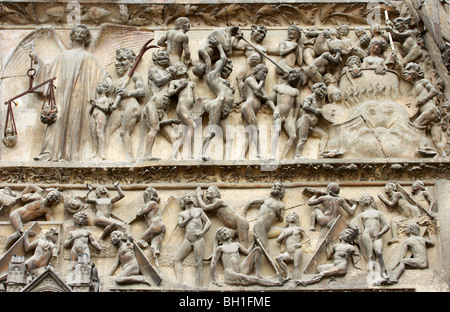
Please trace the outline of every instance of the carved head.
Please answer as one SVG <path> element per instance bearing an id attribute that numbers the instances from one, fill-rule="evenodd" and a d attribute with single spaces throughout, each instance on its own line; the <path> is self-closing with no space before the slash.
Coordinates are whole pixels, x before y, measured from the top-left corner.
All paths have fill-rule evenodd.
<path id="1" fill-rule="evenodd" d="M 230 240 L 231 238 L 231 234 L 229 229 L 225 227 L 219 227 L 216 232 L 216 238 L 215 236 L 216 241 L 220 242 L 224 242 Z"/>
<path id="2" fill-rule="evenodd" d="M 397 191 L 397 187 L 395 183 L 391 182 L 390 182 L 386 184 L 385 185 L 385 192 L 389 194 L 390 193 L 395 192 Z"/>
<path id="3" fill-rule="evenodd" d="M 116 70 L 119 75 L 123 75 L 127 70 L 131 68 L 134 61 L 136 57 L 136 55 L 131 49 L 125 48 L 120 48 L 116 50 L 115 66 Z"/>
<path id="4" fill-rule="evenodd" d="M 64 209 L 68 211 L 70 213 L 74 213 L 78 212 L 83 208 L 84 204 L 81 200 L 74 196 L 69 196 L 71 197 L 66 197 L 64 200 Z"/>
<path id="5" fill-rule="evenodd" d="M 424 73 L 421 67 L 421 66 L 416 63 L 410 62 L 405 66 L 403 74 L 403 79 L 408 82 L 412 83 L 416 81 L 416 80 L 423 79 L 424 77 Z"/>
<path id="6" fill-rule="evenodd" d="M 362 27 L 356 27 L 354 31 L 357 38 L 359 38 L 363 35 L 367 33 L 366 32 L 364 28 Z"/>
<path id="7" fill-rule="evenodd" d="M 417 180 L 413 182 L 412 187 L 412 191 L 415 192 L 420 191 L 424 191 L 425 189 L 424 183 L 420 180 Z"/>
<path id="8" fill-rule="evenodd" d="M 350 31 L 348 25 L 341 25 L 337 28 L 337 32 L 339 36 L 339 38 L 342 38 L 348 36 Z"/>
<path id="9" fill-rule="evenodd" d="M 220 198 L 221 198 L 221 194 L 219 188 L 215 186 L 211 185 L 213 186 L 209 186 L 205 194 L 207 199 Z"/>
<path id="10" fill-rule="evenodd" d="M 371 41 L 368 48 L 370 54 L 373 55 L 379 56 L 382 54 L 383 54 L 387 47 L 387 45 L 386 41 L 380 40 L 373 40 L 375 41 Z"/>
<path id="11" fill-rule="evenodd" d="M 181 29 L 184 33 L 188 32 L 190 29 L 190 22 L 188 18 L 186 17 L 180 17 L 176 19 L 174 23 L 175 27 L 176 31 L 177 30 Z"/>
<path id="12" fill-rule="evenodd" d="M 80 225 L 82 226 L 87 224 L 88 222 L 88 218 L 87 214 L 83 211 L 79 211 L 73 215 L 73 219 L 75 224 Z"/>
<path id="13" fill-rule="evenodd" d="M 188 76 L 188 69 L 186 65 L 182 62 L 178 62 L 173 65 L 173 76 L 177 78 L 180 78 Z"/>
<path id="14" fill-rule="evenodd" d="M 53 189 L 49 191 L 46 197 L 47 202 L 51 205 L 56 205 L 60 203 L 63 197 L 62 198 L 62 194 L 59 190 L 55 189 Z"/>
<path id="15" fill-rule="evenodd" d="M 180 202 L 180 205 L 183 210 L 185 209 L 186 205 L 193 205 L 194 203 L 194 199 L 192 195 L 188 193 L 186 193 L 182 195 L 179 202 Z"/>
<path id="16" fill-rule="evenodd" d="M 397 31 L 402 32 L 409 29 L 409 23 L 411 19 L 410 18 L 398 17 L 395 19 L 394 20 L 394 27 Z"/>
<path id="17" fill-rule="evenodd" d="M 57 239 L 58 233 L 58 229 L 53 227 L 49 229 L 44 233 L 44 237 L 47 241 L 51 241 L 55 243 Z"/>
<path id="18" fill-rule="evenodd" d="M 381 26 L 378 24 L 374 24 L 372 26 L 371 24 L 370 30 L 370 34 L 371 32 L 372 37 L 381 34 Z"/>
<path id="19" fill-rule="evenodd" d="M 100 186 L 96 188 L 95 193 L 97 198 L 108 198 L 109 196 L 108 190 L 104 186 Z"/>
<path id="20" fill-rule="evenodd" d="M 126 238 L 125 233 L 119 230 L 115 230 L 117 231 L 113 231 L 110 235 L 110 238 L 112 245 L 117 246 L 122 242 L 126 242 L 127 240 L 127 236 Z"/>
<path id="21" fill-rule="evenodd" d="M 153 51 L 152 56 L 153 61 L 155 65 L 158 65 L 164 67 L 168 67 L 170 64 L 170 60 L 168 52 L 164 50 L 161 49 Z"/>
<path id="22" fill-rule="evenodd" d="M 369 45 L 371 41 L 371 38 L 366 34 L 364 34 L 360 36 L 359 39 L 360 44 L 361 48 L 368 48 Z"/>
<path id="23" fill-rule="evenodd" d="M 357 237 L 358 233 L 358 231 L 354 228 L 346 228 L 341 232 L 340 239 L 348 243 L 352 242 Z"/>
<path id="24" fill-rule="evenodd" d="M 352 67 L 360 67 L 361 65 L 361 60 L 359 56 L 353 55 L 348 58 L 346 62 L 346 65 Z"/>
<path id="25" fill-rule="evenodd" d="M 287 30 L 287 33 L 288 39 L 292 40 L 298 40 L 301 36 L 301 28 L 295 25 L 290 25 Z"/>
<path id="26" fill-rule="evenodd" d="M 144 202 L 155 201 L 155 202 L 159 202 L 160 200 L 158 192 L 152 187 L 147 187 L 143 194 Z"/>
<path id="27" fill-rule="evenodd" d="M 281 200 L 284 196 L 285 192 L 285 184 L 280 181 L 276 182 L 275 182 L 270 191 L 271 195 L 278 196 Z"/>
<path id="28" fill-rule="evenodd" d="M 96 89 L 97 94 L 102 95 L 110 95 L 113 90 L 114 87 L 113 84 L 105 80 L 105 81 L 99 83 Z"/>
<path id="29" fill-rule="evenodd" d="M 337 196 L 338 195 L 340 191 L 340 187 L 337 183 L 333 182 L 332 182 L 328 184 L 326 191 L 326 193 L 333 196 Z"/>
<path id="30" fill-rule="evenodd" d="M 289 84 L 291 86 L 295 88 L 299 87 L 303 80 L 303 76 L 301 72 L 298 68 L 296 68 L 290 70 L 287 75 L 287 81 Z"/>
<path id="31" fill-rule="evenodd" d="M 250 35 L 254 42 L 261 43 L 265 38 L 267 34 L 267 28 L 263 25 L 252 25 L 251 27 L 251 31 Z"/>
<path id="32" fill-rule="evenodd" d="M 359 200 L 362 206 L 362 209 L 365 210 L 366 208 L 370 208 L 377 209 L 377 208 L 374 197 L 371 195 L 367 193 L 361 195 L 360 200 Z"/>
<path id="33" fill-rule="evenodd" d="M 321 82 L 314 84 L 311 89 L 311 92 L 316 94 L 320 96 L 319 97 L 323 98 L 324 97 L 327 95 L 327 87 L 325 83 Z"/>
<path id="34" fill-rule="evenodd" d="M 197 62 L 193 67 L 192 72 L 194 75 L 200 78 L 204 76 L 206 72 L 206 64 L 203 62 Z"/>
<path id="35" fill-rule="evenodd" d="M 295 212 L 290 212 L 286 217 L 286 222 L 288 223 L 292 223 L 298 226 L 300 225 L 300 219 L 299 215 Z"/>
<path id="36" fill-rule="evenodd" d="M 262 63 L 262 57 L 260 53 L 256 52 L 252 53 L 251 53 L 248 58 L 247 57 L 250 66 L 253 67 L 254 67 L 259 64 Z"/>
<path id="37" fill-rule="evenodd" d="M 266 66 L 263 64 L 259 64 L 253 68 L 253 73 L 258 80 L 258 81 L 262 81 L 265 80 L 266 75 L 267 77 L 268 70 L 267 66 Z"/>
<path id="38" fill-rule="evenodd" d="M 87 26 L 83 24 L 80 24 L 73 27 L 70 34 L 70 38 L 72 42 L 82 43 L 85 47 L 89 46 L 89 45 L 91 41 L 91 34 Z"/>
<path id="39" fill-rule="evenodd" d="M 420 233 L 420 226 L 416 223 L 415 223 L 412 222 L 407 225 L 406 232 L 407 235 L 411 235 L 418 236 Z"/>

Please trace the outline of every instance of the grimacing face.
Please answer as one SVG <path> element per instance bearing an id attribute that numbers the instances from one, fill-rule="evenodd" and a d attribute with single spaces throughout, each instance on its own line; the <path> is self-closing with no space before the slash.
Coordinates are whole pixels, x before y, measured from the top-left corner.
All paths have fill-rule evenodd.
<path id="1" fill-rule="evenodd" d="M 164 67 L 170 65 L 170 59 L 168 53 L 165 51 L 159 51 L 154 55 L 155 59 L 154 60 L 156 64 L 157 64 Z"/>
<path id="2" fill-rule="evenodd" d="M 115 67 L 116 70 L 119 75 L 121 75 L 125 73 L 131 66 L 131 63 L 129 59 L 126 54 L 122 52 L 116 56 Z"/>

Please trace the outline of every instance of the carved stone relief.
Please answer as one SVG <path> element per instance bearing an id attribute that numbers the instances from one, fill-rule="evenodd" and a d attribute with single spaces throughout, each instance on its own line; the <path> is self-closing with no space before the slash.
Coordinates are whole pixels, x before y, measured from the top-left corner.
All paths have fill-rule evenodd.
<path id="1" fill-rule="evenodd" d="M 441 204 L 448 190 L 449 166 L 449 17 L 439 13 L 440 24 L 427 13 L 449 11 L 448 2 L 391 1 L 387 4 L 362 1 L 235 3 L 182 2 L 175 4 L 150 4 L 137 0 L 115 2 L 45 3 L 14 1 L 0 2 L 2 30 L 0 93 L 2 100 L 3 143 L 0 149 L 0 283 L 5 291 L 75 291 L 79 292 L 213 290 L 383 290 L 404 289 L 449 291 L 446 243 L 448 204 Z"/>

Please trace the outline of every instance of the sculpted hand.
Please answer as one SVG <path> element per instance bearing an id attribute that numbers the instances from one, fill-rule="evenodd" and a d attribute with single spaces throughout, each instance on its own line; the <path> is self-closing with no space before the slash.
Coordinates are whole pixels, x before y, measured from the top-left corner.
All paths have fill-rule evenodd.
<path id="1" fill-rule="evenodd" d="M 116 90 L 116 95 L 118 95 L 122 97 L 122 98 L 127 97 L 129 96 L 128 91 L 124 88 L 120 88 Z"/>

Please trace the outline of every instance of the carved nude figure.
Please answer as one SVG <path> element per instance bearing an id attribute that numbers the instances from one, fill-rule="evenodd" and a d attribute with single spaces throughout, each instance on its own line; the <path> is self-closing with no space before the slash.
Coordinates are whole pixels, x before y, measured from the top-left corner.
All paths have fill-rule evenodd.
<path id="1" fill-rule="evenodd" d="M 378 194 L 379 199 L 390 209 L 397 209 L 402 215 L 398 217 L 394 217 L 391 221 L 392 239 L 387 244 L 398 242 L 397 229 L 397 221 L 407 218 L 415 217 L 420 215 L 420 209 L 416 206 L 413 205 L 408 202 L 403 194 L 397 190 L 397 186 L 393 183 L 387 183 L 385 186 L 385 191 L 387 198 L 382 195 L 383 194 Z"/>
<path id="2" fill-rule="evenodd" d="M 420 236 L 420 227 L 415 223 L 410 223 L 407 228 L 407 232 L 408 237 L 401 241 L 400 245 L 397 247 L 400 254 L 399 260 L 397 264 L 391 272 L 390 271 L 389 278 L 391 283 L 397 283 L 400 276 L 403 274 L 404 270 L 411 268 L 412 269 L 426 269 L 428 266 L 428 259 L 426 247 L 430 246 L 434 246 L 435 243 L 433 241 Z M 408 250 L 412 252 L 412 256 L 406 256 L 406 253 Z"/>
<path id="3" fill-rule="evenodd" d="M 95 213 L 94 224 L 105 229 L 101 237 L 101 239 L 105 238 L 113 231 L 118 228 L 124 230 L 126 229 L 124 223 L 111 217 L 111 212 L 113 204 L 125 197 L 123 192 L 119 185 L 119 182 L 115 182 L 114 186 L 118 193 L 119 194 L 111 198 L 110 199 L 108 191 L 105 186 L 100 186 L 95 190 L 96 198 L 85 197 L 87 204 L 92 204 Z"/>
<path id="4" fill-rule="evenodd" d="M 323 76 L 328 70 L 330 64 L 335 65 L 342 63 L 341 50 L 338 48 L 335 55 L 334 55 L 329 52 L 325 52 L 321 54 L 316 58 L 314 60 L 311 64 L 304 68 L 305 79 L 308 83 L 309 87 L 311 88 L 313 84 L 323 82 Z"/>
<path id="5" fill-rule="evenodd" d="M 268 244 L 268 234 L 275 220 L 283 221 L 284 217 L 284 212 L 285 206 L 282 200 L 284 196 L 285 190 L 285 185 L 281 182 L 275 182 L 270 191 L 270 196 L 266 198 L 252 200 L 245 205 L 243 212 L 243 216 L 245 217 L 248 210 L 251 206 L 255 205 L 259 205 L 259 210 L 257 219 L 253 227 L 253 231 L 255 235 L 259 238 L 265 248 L 267 248 Z"/>
<path id="6" fill-rule="evenodd" d="M 188 80 L 189 76 L 187 67 L 183 62 L 179 62 L 173 65 L 174 69 L 173 80 L 169 82 L 168 95 L 170 97 L 177 96 L 178 99 L 176 109 L 176 113 L 182 124 L 189 129 L 182 129 L 182 137 L 177 140 L 172 147 L 172 156 L 175 160 L 181 146 L 184 142 L 188 143 L 182 146 L 187 146 L 188 150 L 188 158 L 193 160 L 193 142 L 195 123 L 191 115 L 191 111 L 195 103 L 196 93 L 195 94 L 196 83 Z"/>
<path id="7" fill-rule="evenodd" d="M 358 202 L 354 201 L 352 207 L 349 206 L 344 198 L 339 196 L 338 195 L 340 191 L 340 187 L 336 182 L 332 182 L 327 185 L 326 191 L 324 195 L 315 194 L 309 199 L 308 204 L 310 206 L 321 205 L 323 206 L 323 210 L 316 208 L 313 211 L 311 215 L 311 221 L 309 230 L 314 232 L 316 224 L 318 224 L 323 227 L 331 227 L 336 219 L 340 213 L 340 208 L 343 208 L 349 215 L 353 215 L 356 210 Z"/>
<path id="8" fill-rule="evenodd" d="M 362 212 L 355 217 L 350 223 L 351 223 L 359 227 L 362 225 L 362 232 L 360 228 L 361 235 L 359 243 L 366 258 L 369 262 L 369 270 L 373 272 L 374 268 L 370 262 L 377 261 L 380 266 L 381 278 L 377 283 L 381 283 L 387 280 L 388 277 L 383 256 L 383 245 L 382 236 L 390 230 L 388 223 L 385 217 L 378 209 L 372 195 L 367 194 L 363 194 L 360 199 L 360 201 Z"/>
<path id="9" fill-rule="evenodd" d="M 306 280 L 296 280 L 297 285 L 306 286 L 321 281 L 325 277 L 340 276 L 344 276 L 347 272 L 347 268 L 349 260 L 357 253 L 356 247 L 352 243 L 357 236 L 358 232 L 351 228 L 347 228 L 343 230 L 340 236 L 340 242 L 333 246 L 330 251 L 327 247 L 327 258 L 329 259 L 333 256 L 333 263 L 320 265 L 316 269 L 320 272 L 311 278 Z"/>
<path id="10" fill-rule="evenodd" d="M 267 34 L 267 28 L 263 25 L 252 25 L 250 35 L 250 43 L 252 44 L 247 43 L 239 44 L 239 41 L 243 39 L 243 34 L 240 30 L 236 35 L 233 41 L 233 51 L 243 51 L 247 59 L 255 52 L 259 54 L 263 53 L 266 54 L 278 54 L 278 51 L 275 51 L 275 49 L 269 49 L 263 46 L 262 43 L 265 38 Z M 252 68 L 249 62 L 246 62 L 244 66 L 242 66 L 236 76 L 237 87 L 241 98 L 237 102 L 239 103 L 243 101 L 243 85 L 244 81 L 252 72 Z M 264 56 L 260 54 L 260 62 L 264 64 Z"/>
<path id="11" fill-rule="evenodd" d="M 276 261 L 286 276 L 287 281 L 291 276 L 286 263 L 293 262 L 294 270 L 292 274 L 292 279 L 296 280 L 300 278 L 300 268 L 303 258 L 303 254 L 302 245 L 307 241 L 301 242 L 301 239 L 305 236 L 309 238 L 305 233 L 305 231 L 299 226 L 300 220 L 299 215 L 293 211 L 286 216 L 286 228 L 282 230 L 282 231 L 275 241 L 281 245 L 284 241 L 285 245 L 285 251 L 276 257 Z"/>
<path id="12" fill-rule="evenodd" d="M 28 271 L 35 277 L 39 276 L 46 267 L 50 264 L 51 260 L 56 258 L 59 252 L 58 247 L 56 243 L 58 232 L 56 228 L 50 228 L 44 233 L 43 237 L 40 237 L 30 243 L 28 238 L 29 234 L 28 232 L 25 233 L 24 238 L 24 248 L 26 252 L 34 250 L 34 254 L 27 261 L 26 259 L 25 265 Z"/>
<path id="13" fill-rule="evenodd" d="M 23 224 L 43 216 L 45 217 L 46 221 L 52 221 L 52 208 L 60 203 L 62 199 L 62 195 L 60 191 L 54 188 L 46 189 L 46 194 L 42 195 L 37 193 L 32 193 L 21 196 L 21 200 L 25 205 L 12 211 L 9 216 L 11 224 L 16 232 L 7 239 L 6 248 L 8 248 L 24 234 Z"/>
<path id="14" fill-rule="evenodd" d="M 131 141 L 131 135 L 141 117 L 142 109 L 138 100 L 145 97 L 144 81 L 141 74 L 135 71 L 131 77 L 127 85 L 124 84 L 128 81 L 128 75 L 133 65 L 136 55 L 132 50 L 125 48 L 119 48 L 116 52 L 116 57 L 115 66 L 116 72 L 119 77 L 115 84 L 115 96 L 120 98 L 120 103 L 116 100 L 111 107 L 112 111 L 105 130 L 107 140 L 105 148 L 109 145 L 111 135 L 120 128 L 120 136 L 123 144 L 127 159 L 132 162 L 135 160 Z"/>
<path id="15" fill-rule="evenodd" d="M 386 68 L 385 61 L 383 54 L 387 47 L 386 41 L 376 40 L 372 40 L 368 48 L 369 55 L 363 58 L 362 65 L 361 63 L 361 68 L 370 69 L 374 69 L 376 74 L 382 75 L 386 73 Z"/>
<path id="16" fill-rule="evenodd" d="M 288 74 L 283 84 L 275 85 L 272 90 L 272 92 L 266 104 L 273 110 L 273 121 L 277 131 L 280 131 L 282 125 L 288 136 L 288 140 L 285 144 L 285 147 L 280 158 L 285 159 L 293 144 L 297 137 L 295 124 L 300 112 L 301 100 L 298 88 L 302 80 L 302 75 L 299 69 L 293 69 Z M 278 133 L 274 133 L 271 140 L 278 139 Z M 275 159 L 275 149 L 272 152 L 272 158 Z"/>
<path id="17" fill-rule="evenodd" d="M 226 54 L 217 38 L 214 37 L 210 38 L 210 43 L 216 46 L 220 53 L 220 59 L 211 68 L 207 63 L 206 74 L 206 83 L 208 87 L 215 96 L 215 99 L 198 99 L 203 101 L 203 110 L 208 113 L 209 118 L 208 125 L 210 128 L 208 133 L 203 142 L 203 148 L 202 153 L 204 161 L 209 159 L 205 154 L 206 151 L 211 141 L 216 136 L 216 131 L 215 127 L 220 126 L 222 129 L 223 133 L 226 133 L 226 119 L 234 103 L 234 96 L 235 90 L 227 79 L 230 75 L 233 69 L 231 60 L 227 58 Z M 226 150 L 225 158 L 229 159 L 229 151 Z"/>
<path id="18" fill-rule="evenodd" d="M 183 271 L 181 262 L 193 249 L 195 257 L 196 279 L 196 285 L 200 288 L 202 281 L 202 271 L 205 246 L 204 236 L 211 226 L 210 220 L 202 209 L 194 206 L 194 199 L 192 195 L 185 193 L 180 200 L 180 204 L 183 210 L 178 216 L 178 226 L 185 229 L 185 236 L 179 250 L 174 259 L 174 265 L 177 283 L 182 283 L 182 275 Z"/>
<path id="19" fill-rule="evenodd" d="M 438 93 L 430 81 L 424 78 L 424 73 L 420 65 L 413 63 L 408 63 L 403 70 L 403 79 L 411 84 L 412 84 L 412 96 L 414 96 L 416 100 L 416 104 L 419 108 L 419 116 L 415 119 L 414 124 L 418 127 L 426 127 L 429 131 L 432 139 L 441 156 L 445 157 L 445 148 L 442 142 L 443 134 L 440 125 L 440 119 L 441 117 L 439 109 L 433 99 Z"/>
<path id="20" fill-rule="evenodd" d="M 144 107 L 143 112 L 143 118 L 146 125 L 149 129 L 146 140 L 146 146 L 143 158 L 145 160 L 157 160 L 157 158 L 152 157 L 153 147 L 157 135 L 160 130 L 164 137 L 172 144 L 171 129 L 168 125 L 164 125 L 161 123 L 167 121 L 167 113 L 170 103 L 170 98 L 168 95 L 168 90 L 169 82 L 172 78 L 172 72 L 170 67 L 170 61 L 168 53 L 163 50 L 159 50 L 152 53 L 154 66 L 151 66 L 148 72 L 148 81 L 150 88 L 152 94 L 148 102 Z"/>
<path id="21" fill-rule="evenodd" d="M 259 127 L 256 116 L 261 106 L 261 101 L 267 101 L 268 98 L 264 88 L 265 79 L 267 75 L 268 71 L 267 67 L 263 64 L 258 64 L 253 69 L 253 73 L 245 79 L 243 86 L 243 91 L 245 100 L 241 106 L 241 115 L 249 127 L 249 144 L 245 144 L 245 148 L 243 148 L 243 153 L 242 158 L 245 158 L 245 155 L 251 143 L 255 144 L 257 154 L 257 158 L 262 158 L 259 131 Z"/>
<path id="22" fill-rule="evenodd" d="M 127 237 L 127 236 L 123 231 L 116 230 L 111 233 L 111 244 L 117 247 L 117 254 L 113 265 L 110 270 L 109 275 L 113 275 L 119 266 L 121 266 L 122 270 L 120 274 L 115 278 L 115 282 L 120 285 L 124 285 L 137 284 L 141 283 L 144 284 L 151 285 L 150 281 L 144 276 L 140 274 L 140 269 L 139 264 L 136 258 L 134 250 L 134 244 L 132 241 L 131 237 Z"/>
<path id="23" fill-rule="evenodd" d="M 200 207 L 206 212 L 211 212 L 215 213 L 219 219 L 226 227 L 231 229 L 237 232 L 239 239 L 240 243 L 245 246 L 249 246 L 249 222 L 243 217 L 236 212 L 225 200 L 221 198 L 220 190 L 215 186 L 209 186 L 205 193 L 205 197 L 208 203 L 204 203 L 202 196 L 203 194 L 200 187 L 197 187 L 197 197 Z"/>
<path id="24" fill-rule="evenodd" d="M 302 36 L 302 31 L 298 26 L 294 25 L 290 25 L 287 30 L 287 39 L 281 40 L 279 46 L 279 55 L 281 56 L 281 60 L 277 63 L 281 66 L 280 67 L 284 68 L 285 72 L 281 71 L 278 67 L 274 70 L 278 76 L 283 76 L 287 72 L 288 72 L 296 66 L 301 66 L 303 63 L 303 52 L 301 40 Z"/>
<path id="25" fill-rule="evenodd" d="M 193 70 L 193 74 L 200 78 L 201 78 L 205 75 L 207 66 L 211 67 L 214 63 L 220 59 L 220 52 L 217 48 L 216 44 L 212 43 L 210 39 L 213 38 L 217 39 L 222 47 L 227 57 L 231 57 L 232 49 L 233 45 L 232 38 L 238 34 L 239 27 L 235 26 L 231 26 L 224 29 L 222 28 L 216 28 L 210 32 L 205 40 L 200 46 L 198 50 L 198 56 L 199 60 L 194 66 Z"/>
<path id="26" fill-rule="evenodd" d="M 386 31 L 392 34 L 393 39 L 400 42 L 403 56 L 401 63 L 405 66 L 409 63 L 418 61 L 422 57 L 423 53 L 417 41 L 419 32 L 417 29 L 409 29 L 409 18 L 399 17 L 394 20 L 393 27 L 389 25 L 385 27 Z"/>
<path id="27" fill-rule="evenodd" d="M 100 251 L 103 249 L 95 239 L 91 231 L 84 228 L 88 221 L 87 215 L 83 210 L 74 214 L 73 218 L 76 229 L 73 230 L 68 233 L 65 241 L 64 242 L 64 247 L 67 248 L 72 247 L 70 253 L 70 258 L 69 271 L 71 271 L 75 266 L 78 260 L 79 256 L 83 254 L 88 256 L 87 260 L 90 261 L 90 250 L 89 245 L 92 245 L 96 250 Z"/>
<path id="28" fill-rule="evenodd" d="M 211 283 L 217 286 L 223 286 L 217 279 L 216 273 L 217 263 L 221 260 L 224 268 L 224 282 L 229 285 L 242 286 L 256 285 L 265 286 L 278 286 L 282 284 L 280 281 L 269 280 L 262 277 L 261 272 L 261 265 L 263 253 L 260 247 L 254 247 L 253 243 L 248 249 L 238 242 L 233 242 L 230 234 L 230 230 L 224 227 L 220 227 L 216 233 L 217 246 L 213 252 L 213 257 L 210 265 L 211 273 Z M 245 259 L 241 262 L 241 254 L 246 255 Z M 255 271 L 255 275 L 249 275 L 254 269 Z"/>
<path id="29" fill-rule="evenodd" d="M 328 73 L 323 76 L 325 85 L 327 86 L 327 94 L 326 99 L 328 103 L 342 104 L 343 100 L 343 95 L 341 91 L 337 86 L 337 80 L 335 75 Z"/>
<path id="30" fill-rule="evenodd" d="M 411 196 L 416 202 L 426 209 L 430 211 L 435 211 L 436 209 L 436 202 L 430 192 L 426 190 L 424 183 L 420 180 L 415 180 L 412 185 Z"/>
<path id="31" fill-rule="evenodd" d="M 327 95 L 327 91 L 328 89 L 325 83 L 315 83 L 311 89 L 312 93 L 304 99 L 302 107 L 304 112 L 297 121 L 296 126 L 298 133 L 298 142 L 297 144 L 295 158 L 302 158 L 302 154 L 306 143 L 309 136 L 320 138 L 319 147 L 319 155 L 323 155 L 328 138 L 328 134 L 323 129 L 319 127 L 320 118 L 323 118 L 321 109 L 319 108 Z"/>
<path id="32" fill-rule="evenodd" d="M 158 40 L 157 44 L 162 47 L 166 47 L 166 51 L 168 52 L 170 58 L 170 62 L 172 65 L 178 62 L 182 62 L 189 67 L 192 63 L 190 50 L 189 45 L 189 38 L 186 33 L 190 30 L 190 20 L 186 17 L 180 17 L 176 19 L 174 24 L 175 26 L 173 30 L 168 30 L 163 37 Z"/>
<path id="33" fill-rule="evenodd" d="M 150 247 L 153 255 L 157 264 L 163 239 L 166 232 L 166 227 L 162 219 L 161 215 L 161 211 L 159 207 L 160 198 L 157 191 L 152 187 L 148 187 L 144 192 L 143 196 L 144 200 L 144 204 L 140 208 L 136 215 L 138 217 L 144 217 L 147 223 L 148 227 L 140 236 L 137 242 L 136 242 L 138 246 L 142 248 L 146 248 L 150 242 Z"/>
<path id="34" fill-rule="evenodd" d="M 89 112 L 91 116 L 92 120 L 91 125 L 91 131 L 94 145 L 95 149 L 93 159 L 99 158 L 103 160 L 106 159 L 105 152 L 106 146 L 106 140 L 105 131 L 108 119 L 110 115 L 114 101 L 111 97 L 113 89 L 113 84 L 104 81 L 97 86 L 97 94 L 100 96 L 96 99 L 90 101 L 92 106 Z"/>

